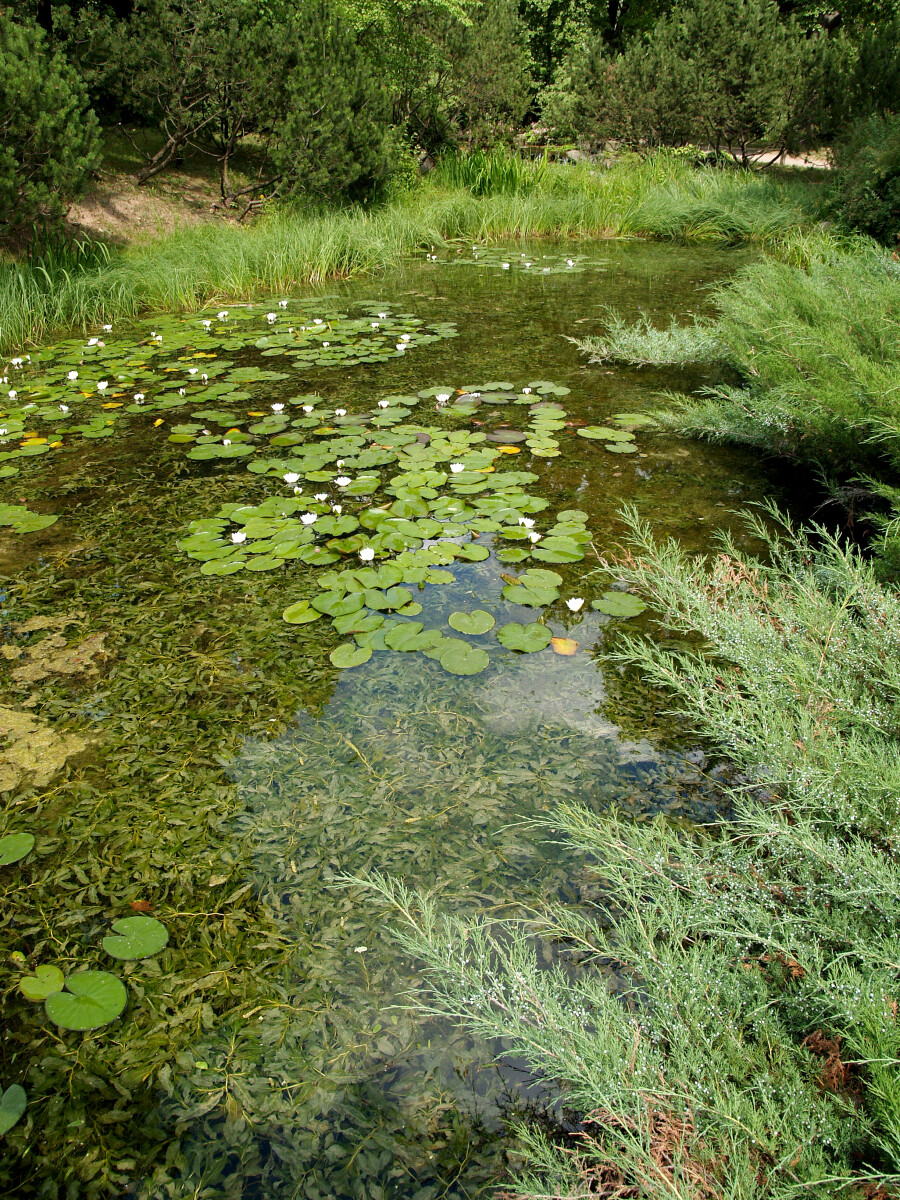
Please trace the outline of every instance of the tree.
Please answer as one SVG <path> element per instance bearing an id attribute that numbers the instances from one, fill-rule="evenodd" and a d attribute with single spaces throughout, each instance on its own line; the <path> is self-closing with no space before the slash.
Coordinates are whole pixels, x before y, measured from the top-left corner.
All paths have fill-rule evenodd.
<path id="1" fill-rule="evenodd" d="M 41 30 L 33 23 L 21 23 L 0 12 L 0 230 L 7 233 L 20 231 L 38 220 L 60 220 L 70 203 L 81 194 L 92 170 L 99 166 L 97 119 L 88 104 L 85 87 L 60 54 L 48 50 Z"/>

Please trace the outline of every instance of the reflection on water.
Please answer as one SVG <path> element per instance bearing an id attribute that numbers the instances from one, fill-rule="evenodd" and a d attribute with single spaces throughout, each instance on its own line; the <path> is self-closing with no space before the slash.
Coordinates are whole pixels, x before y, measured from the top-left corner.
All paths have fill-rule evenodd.
<path id="1" fill-rule="evenodd" d="M 264 1001 L 221 1022 L 204 1017 L 170 1065 L 156 1161 L 173 1145 L 170 1182 L 150 1183 L 150 1170 L 126 1194 L 159 1197 L 308 1197 L 310 1200 L 466 1200 L 486 1193 L 504 1177 L 498 1114 L 521 1097 L 515 1070 L 489 1066 L 497 1047 L 477 1046 L 464 1033 L 421 1015 L 418 967 L 400 954 L 364 887 L 344 880 L 384 871 L 454 908 L 525 916 L 550 895 L 577 903 L 590 868 L 530 822 L 550 817 L 563 800 L 644 819 L 658 813 L 708 821 L 715 816 L 713 791 L 686 755 L 658 700 L 599 657 L 621 623 L 589 610 L 572 615 L 560 602 L 547 613 L 552 632 L 576 643 L 574 655 L 504 651 L 494 637 L 474 638 L 492 657 L 480 676 L 455 677 L 418 653 L 377 652 L 367 664 L 344 673 L 331 672 L 329 631 L 310 649 L 309 636 L 279 624 L 285 583 L 258 575 L 220 581 L 157 551 L 116 567 L 122 588 L 164 586 L 177 599 L 198 661 L 196 691 L 127 692 L 128 718 L 146 741 L 148 754 L 165 743 L 166 708 L 180 713 L 186 702 L 219 719 L 218 678 L 246 671 L 247 688 L 276 657 L 295 654 L 302 635 L 306 666 L 295 671 L 279 707 L 279 737 L 239 736 L 222 750 L 238 816 L 226 828 L 235 862 L 247 857 L 244 887 L 264 905 L 268 930 L 253 946 L 269 991 Z M 614 242 L 589 248 L 593 266 L 576 274 L 410 263 L 378 282 L 362 280 L 328 290 L 348 303 L 387 298 L 427 321 L 455 320 L 461 335 L 395 362 L 294 371 L 284 394 L 319 390 L 331 402 L 415 391 L 448 381 L 549 378 L 570 388 L 564 407 L 571 417 L 597 424 L 614 413 L 651 407 L 663 388 L 686 385 L 680 373 L 589 367 L 565 338 L 598 330 L 606 305 L 667 319 L 705 309 L 707 284 L 725 276 L 739 259 L 733 254 Z M 618 508 L 629 501 L 660 531 L 702 550 L 735 509 L 759 495 L 758 467 L 748 456 L 648 433 L 628 461 L 567 432 L 558 459 L 510 456 L 515 469 L 533 470 L 540 477 L 528 490 L 547 498 L 555 510 L 577 506 L 588 514 L 596 548 L 614 554 L 621 531 Z M 95 443 L 62 461 L 45 495 L 65 497 L 71 519 L 32 541 L 3 546 L 20 571 L 69 537 L 82 596 L 90 589 L 91 562 L 82 568 L 77 505 L 103 504 L 103 488 L 141 477 L 142 499 L 129 514 L 132 540 L 158 537 L 153 471 L 159 471 L 159 501 L 187 522 L 279 483 L 248 476 L 239 463 L 210 467 L 161 450 L 148 423 L 114 449 Z M 502 566 L 495 559 L 453 566 L 454 583 L 423 587 L 416 597 L 425 627 L 448 631 L 449 612 L 486 607 L 500 624 L 535 619 L 535 612 L 500 600 Z M 597 559 L 557 568 L 566 580 L 563 595 L 599 596 L 610 579 L 590 576 Z M 179 804 L 191 804 L 188 775 L 174 792 L 161 769 L 149 786 L 148 803 L 174 819 Z M 242 659 L 214 639 L 241 620 Z M 121 603 L 107 580 L 93 599 L 100 612 Z M 116 714 L 117 694 L 101 692 L 103 717 Z M 142 570 L 166 575 L 159 581 L 134 584 Z"/>

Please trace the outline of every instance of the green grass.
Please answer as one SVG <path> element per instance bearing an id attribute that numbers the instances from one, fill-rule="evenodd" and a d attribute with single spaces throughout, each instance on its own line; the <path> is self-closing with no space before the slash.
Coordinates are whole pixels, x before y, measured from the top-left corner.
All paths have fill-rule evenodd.
<path id="1" fill-rule="evenodd" d="M 306 283 L 387 269 L 410 251 L 460 237 L 489 241 L 535 236 L 574 237 L 643 236 L 722 244 L 750 241 L 769 245 L 803 222 L 810 192 L 802 183 L 787 185 L 736 173 L 694 169 L 660 158 L 599 171 L 583 166 L 548 165 L 533 190 L 477 198 L 465 189 L 447 190 L 430 181 L 387 206 L 371 211 L 355 209 L 319 214 L 283 210 L 271 212 L 249 228 L 220 224 L 193 226 L 148 244 L 110 253 L 109 261 L 96 266 L 9 261 L 0 264 L 0 352 L 26 348 L 64 329 L 84 330 L 146 311 L 191 309 L 268 292 L 285 292 Z"/>

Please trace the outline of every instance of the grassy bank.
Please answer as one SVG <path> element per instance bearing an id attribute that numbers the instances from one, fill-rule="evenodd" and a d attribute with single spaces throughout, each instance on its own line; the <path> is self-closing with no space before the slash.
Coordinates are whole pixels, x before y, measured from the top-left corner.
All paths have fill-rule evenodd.
<path id="1" fill-rule="evenodd" d="M 78 256 L 0 264 L 0 351 L 21 350 L 64 328 L 83 330 L 145 311 L 190 309 L 267 292 L 283 292 L 305 283 L 386 269 L 407 252 L 462 237 L 486 241 L 534 236 L 579 237 L 646 236 L 697 242 L 773 244 L 804 222 L 811 189 L 804 182 L 784 183 L 737 173 L 694 169 L 662 157 L 598 172 L 584 166 L 548 165 L 514 191 L 477 198 L 464 188 L 451 190 L 427 181 L 400 199 L 374 211 L 350 210 L 321 215 L 276 210 L 248 228 L 200 224 L 151 243 L 80 261 Z"/>

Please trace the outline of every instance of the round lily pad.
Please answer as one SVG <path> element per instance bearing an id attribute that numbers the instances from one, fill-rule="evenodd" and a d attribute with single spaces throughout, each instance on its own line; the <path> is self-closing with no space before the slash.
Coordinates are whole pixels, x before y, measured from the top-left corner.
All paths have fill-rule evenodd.
<path id="1" fill-rule="evenodd" d="M 604 443 L 604 448 L 610 452 L 620 454 L 631 454 L 637 452 L 637 447 L 632 443 L 621 441 Z"/>
<path id="2" fill-rule="evenodd" d="M 103 949 L 114 958 L 125 960 L 140 959 L 150 957 L 163 949 L 169 940 L 169 932 L 163 923 L 151 917 L 139 915 L 120 919 L 113 923 L 112 928 L 115 934 L 102 938 Z"/>
<path id="3" fill-rule="evenodd" d="M 606 591 L 601 599 L 592 601 L 592 608 L 608 615 L 617 617 L 626 618 L 636 616 L 646 609 L 646 604 L 637 597 L 629 593 L 616 591 Z"/>
<path id="4" fill-rule="evenodd" d="M 485 650 L 471 645 L 458 639 L 443 639 L 441 652 L 438 660 L 443 668 L 454 675 L 473 675 L 481 672 L 488 666 L 490 661 L 489 656 Z"/>
<path id="5" fill-rule="evenodd" d="M 8 1132 L 18 1121 L 25 1112 L 27 1105 L 27 1096 L 25 1091 L 19 1084 L 13 1084 L 0 1094 L 0 1136 Z"/>
<path id="6" fill-rule="evenodd" d="M 34 836 L 28 833 L 9 834 L 0 839 L 0 865 L 9 865 L 22 859 L 33 849 L 35 842 Z"/>
<path id="7" fill-rule="evenodd" d="M 600 426 L 586 426 L 576 430 L 577 436 L 590 440 L 613 441 L 627 441 L 632 439 L 633 435 L 624 430 Z"/>
<path id="8" fill-rule="evenodd" d="M 525 625 L 517 622 L 512 622 L 503 626 L 498 632 L 497 637 L 501 644 L 509 649 L 528 653 L 541 650 L 551 643 L 551 631 L 536 621 Z"/>
<path id="9" fill-rule="evenodd" d="M 63 990 L 65 979 L 63 972 L 53 965 L 42 965 L 37 967 L 34 974 L 23 976 L 19 983 L 19 990 L 25 998 L 31 1001 L 43 1001 L 50 995 Z"/>
<path id="10" fill-rule="evenodd" d="M 360 646 L 350 643 L 344 643 L 335 648 L 329 655 L 332 665 L 341 669 L 348 669 L 363 664 L 372 657 L 373 651 L 371 646 Z"/>
<path id="11" fill-rule="evenodd" d="M 453 612 L 448 618 L 448 623 L 451 627 L 459 632 L 472 636 L 486 633 L 494 627 L 495 621 L 493 616 L 485 610 L 477 609 L 470 612 Z"/>
<path id="12" fill-rule="evenodd" d="M 543 587 L 537 584 L 530 586 L 520 583 L 506 586 L 502 589 L 502 596 L 511 603 L 531 607 L 540 607 L 550 604 L 559 597 L 559 590 L 554 587 Z"/>
<path id="13" fill-rule="evenodd" d="M 47 1016 L 61 1028 L 78 1031 L 85 1031 L 101 1027 L 116 1019 L 122 1013 L 127 1001 L 126 988 L 117 977 L 105 971 L 87 971 L 67 978 L 66 985 L 67 990 L 48 995 L 45 1005 Z"/>
<path id="14" fill-rule="evenodd" d="M 320 618 L 322 614 L 316 609 L 312 608 L 308 600 L 301 600 L 287 607 L 282 613 L 282 617 L 285 622 L 293 624 L 303 624 L 312 622 Z"/>

